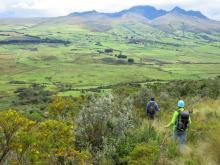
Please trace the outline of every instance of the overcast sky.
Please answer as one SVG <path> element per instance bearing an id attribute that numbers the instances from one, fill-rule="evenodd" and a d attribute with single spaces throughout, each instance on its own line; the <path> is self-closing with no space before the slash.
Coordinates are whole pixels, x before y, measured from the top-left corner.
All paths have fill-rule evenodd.
<path id="1" fill-rule="evenodd" d="M 105 12 L 113 12 L 128 8 L 132 6 L 139 5 L 151 5 L 159 9 L 164 9 L 169 10 L 176 6 L 178 6 L 188 10 L 198 10 L 200 11 L 210 18 L 220 20 L 220 0 L 0 0 L 0 13 L 10 11 L 18 11 L 22 12 L 27 10 L 40 11 L 46 16 L 59 16 L 66 15 L 72 12 L 78 11 L 82 11 L 95 10 Z"/>

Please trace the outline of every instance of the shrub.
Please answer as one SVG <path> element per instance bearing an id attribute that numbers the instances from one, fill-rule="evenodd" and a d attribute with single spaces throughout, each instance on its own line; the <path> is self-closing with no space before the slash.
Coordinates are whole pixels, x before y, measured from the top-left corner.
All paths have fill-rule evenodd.
<path id="1" fill-rule="evenodd" d="M 144 165 L 157 164 L 158 160 L 159 160 L 160 154 L 159 146 L 155 142 L 151 142 L 146 144 L 145 143 L 136 145 L 132 152 L 129 155 L 126 159 L 128 160 L 128 164 L 133 165 Z"/>
<path id="2" fill-rule="evenodd" d="M 145 107 L 147 103 L 150 99 L 150 98 L 155 96 L 155 95 L 152 89 L 146 88 L 141 88 L 134 96 L 134 103 L 135 107 L 141 108 Z"/>
<path id="3" fill-rule="evenodd" d="M 131 132 L 121 139 L 116 151 L 120 157 L 123 157 L 129 155 L 129 154 L 134 148 L 137 144 L 142 143 L 147 143 L 151 141 L 154 141 L 158 143 L 158 144 L 162 143 L 162 141 L 164 137 L 163 135 L 158 133 L 153 126 L 145 122 L 144 122 L 142 126 Z"/>
<path id="4" fill-rule="evenodd" d="M 125 55 L 124 55 L 121 54 L 116 57 L 120 58 L 127 58 L 127 56 Z"/>
<path id="5" fill-rule="evenodd" d="M 133 128 L 135 123 L 132 111 L 132 100 L 129 98 L 123 100 L 119 100 L 111 95 L 100 98 L 92 98 L 90 103 L 86 106 L 83 109 L 79 114 L 76 119 L 77 126 L 76 133 L 76 144 L 79 149 L 89 149 L 93 154 L 94 160 L 99 161 L 100 156 L 101 157 L 111 158 L 115 154 L 114 149 L 118 142 L 120 137 L 124 136 L 132 128 Z M 102 153 L 101 156 L 95 153 Z"/>
<path id="6" fill-rule="evenodd" d="M 49 104 L 48 109 L 48 110 L 50 117 L 54 119 L 66 121 L 67 120 L 73 120 L 73 119 L 78 112 L 80 107 L 77 100 L 76 99 L 74 103 L 74 100 L 72 98 L 68 97 L 58 97 L 58 96 L 53 99 L 53 101 Z"/>
<path id="7" fill-rule="evenodd" d="M 17 98 L 19 98 L 15 101 L 14 102 L 15 105 L 22 105 L 33 104 L 48 103 L 50 100 L 50 96 L 54 94 L 54 92 L 51 92 L 44 89 L 44 86 L 36 84 L 32 84 L 32 86 L 28 88 L 19 88 L 14 92 L 17 93 Z"/>
<path id="8" fill-rule="evenodd" d="M 134 64 L 134 59 L 133 58 L 129 58 L 128 61 L 128 63 L 132 64 L 133 62 Z"/>
<path id="9" fill-rule="evenodd" d="M 4 111 L 0 112 L 0 164 L 3 164 L 7 157 L 13 149 L 17 149 L 17 143 L 14 143 L 16 138 L 16 134 L 20 131 L 27 131 L 31 129 L 31 128 L 35 123 L 32 121 L 28 119 L 16 111 L 14 110 L 7 110 L 9 111 Z"/>
<path id="10" fill-rule="evenodd" d="M 113 49 L 109 48 L 111 49 L 105 49 L 104 52 L 107 53 L 112 53 L 113 51 Z"/>

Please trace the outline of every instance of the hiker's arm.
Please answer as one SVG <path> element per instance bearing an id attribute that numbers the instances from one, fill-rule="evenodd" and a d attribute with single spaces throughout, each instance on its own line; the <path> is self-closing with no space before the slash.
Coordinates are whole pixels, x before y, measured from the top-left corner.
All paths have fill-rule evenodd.
<path id="1" fill-rule="evenodd" d="M 175 125 L 178 115 L 178 112 L 176 110 L 173 114 L 173 116 L 171 122 L 165 127 L 170 127 L 174 125 Z"/>

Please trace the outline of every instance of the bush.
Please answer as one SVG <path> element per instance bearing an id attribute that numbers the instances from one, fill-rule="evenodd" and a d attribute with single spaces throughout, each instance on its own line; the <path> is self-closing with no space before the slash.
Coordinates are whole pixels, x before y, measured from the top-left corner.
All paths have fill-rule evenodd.
<path id="1" fill-rule="evenodd" d="M 116 57 L 120 58 L 124 58 L 124 59 L 128 57 L 125 55 L 124 55 L 121 54 Z"/>
<path id="2" fill-rule="evenodd" d="M 116 151 L 120 157 L 124 157 L 128 155 L 134 148 L 137 144 L 144 143 L 149 143 L 150 141 L 154 141 L 158 143 L 158 144 L 162 143 L 162 141 L 164 137 L 163 135 L 158 133 L 153 126 L 145 122 L 144 122 L 142 126 L 133 131 L 128 134 L 123 138 L 122 137 Z"/>
<path id="3" fill-rule="evenodd" d="M 133 58 L 129 58 L 128 61 L 128 63 L 132 63 L 130 64 L 134 63 L 134 59 Z"/>
<path id="4" fill-rule="evenodd" d="M 53 92 L 51 92 L 44 89 L 44 86 L 36 84 L 32 84 L 29 88 L 19 88 L 14 92 L 17 93 L 17 100 L 15 101 L 14 102 L 15 105 L 19 105 L 36 104 L 44 104 L 49 102 L 50 101 L 50 97 L 55 93 Z"/>
<path id="5" fill-rule="evenodd" d="M 105 49 L 104 52 L 107 53 L 112 53 L 113 51 L 113 49 L 109 48 L 111 49 Z"/>
<path id="6" fill-rule="evenodd" d="M 98 98 L 93 97 L 89 105 L 85 106 L 79 114 L 76 119 L 77 126 L 76 133 L 76 144 L 79 149 L 89 149 L 93 153 L 94 159 L 97 163 L 101 157 L 112 158 L 115 153 L 115 146 L 118 144 L 119 138 L 124 136 L 127 132 L 135 126 L 135 122 L 132 111 L 132 100 L 129 98 L 123 100 L 119 100 L 110 95 L 106 97 Z M 96 153 L 103 153 L 100 155 Z"/>
<path id="7" fill-rule="evenodd" d="M 80 105 L 79 107 L 78 103 L 76 99 L 74 103 L 74 100 L 72 98 L 68 97 L 58 97 L 58 96 L 52 99 L 54 100 L 49 104 L 48 108 L 49 116 L 54 119 L 58 120 L 69 121 L 67 120 L 72 120 L 78 112 Z"/>
<path id="8" fill-rule="evenodd" d="M 150 99 L 150 98 L 155 97 L 155 95 L 152 89 L 146 88 L 141 88 L 134 96 L 134 98 L 135 102 L 134 100 L 135 107 L 141 108 L 145 107 L 147 103 Z"/>
<path id="9" fill-rule="evenodd" d="M 159 146 L 155 142 L 151 142 L 146 144 L 145 143 L 136 145 L 132 152 L 129 155 L 126 159 L 128 160 L 128 164 L 131 165 L 144 165 L 157 164 L 158 160 L 159 160 L 160 154 Z"/>

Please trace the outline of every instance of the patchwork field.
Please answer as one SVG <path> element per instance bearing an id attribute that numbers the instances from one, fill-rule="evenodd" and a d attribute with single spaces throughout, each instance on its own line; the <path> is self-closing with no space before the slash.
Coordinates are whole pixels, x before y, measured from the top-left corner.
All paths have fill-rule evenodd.
<path id="1" fill-rule="evenodd" d="M 13 92 L 20 87 L 26 87 L 34 83 L 45 85 L 47 89 L 58 92 L 61 95 L 80 95 L 79 89 L 95 88 L 123 83 L 134 82 L 145 82 L 159 80 L 163 81 L 185 79 L 196 79 L 213 78 L 220 75 L 220 33 L 215 32 L 211 33 L 197 32 L 184 32 L 177 30 L 166 32 L 153 27 L 137 19 L 131 20 L 122 18 L 109 20 L 98 19 L 95 21 L 84 20 L 77 17 L 60 17 L 60 18 L 12 20 L 2 20 L 0 24 L 0 99 L 1 107 L 7 107 L 14 94 Z"/>

